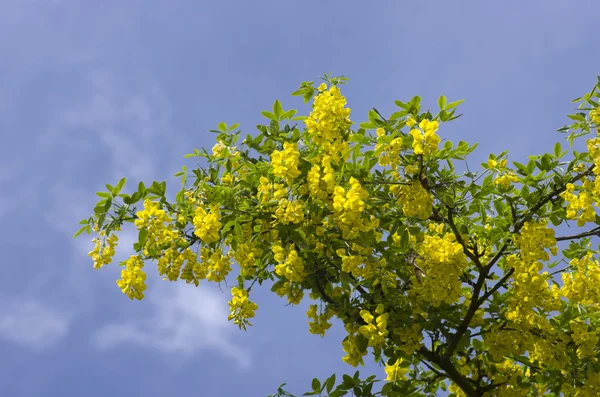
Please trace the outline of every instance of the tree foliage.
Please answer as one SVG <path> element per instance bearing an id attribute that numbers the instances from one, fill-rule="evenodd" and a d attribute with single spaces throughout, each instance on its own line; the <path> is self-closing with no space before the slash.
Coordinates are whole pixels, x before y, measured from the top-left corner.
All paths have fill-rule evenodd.
<path id="1" fill-rule="evenodd" d="M 258 307 L 251 299 L 252 289 L 268 281 L 272 291 L 296 305 L 307 295 L 313 301 L 307 313 L 310 333 L 324 336 L 334 316 L 343 322 L 346 332 L 343 361 L 356 368 L 368 354 L 385 368 L 387 381 L 379 391 L 373 391 L 375 376 L 360 380 L 358 371 L 336 383 L 335 375 L 321 382 L 314 378 L 310 395 L 345 396 L 435 396 L 441 389 L 457 396 L 600 396 L 599 336 L 600 268 L 593 237 L 600 235 L 600 218 L 596 213 L 600 198 L 600 130 L 599 81 L 591 92 L 575 100 L 580 105 L 569 126 L 562 127 L 569 149 L 557 142 L 552 153 L 530 156 L 528 163 L 508 162 L 508 152 L 494 153 L 476 172 L 469 169 L 465 159 L 477 146 L 461 141 L 456 143 L 444 138 L 442 125 L 455 119 L 460 101 L 450 102 L 441 95 L 437 112 L 421 109 L 421 97 L 396 102 L 398 110 L 385 118 L 376 108 L 368 111 L 368 121 L 354 125 L 339 86 L 347 79 L 326 76 L 318 87 L 307 81 L 293 94 L 313 103 L 309 116 L 298 116 L 296 110 L 285 110 L 279 101 L 262 114 L 268 121 L 242 140 L 239 125 L 218 124 L 213 152 L 196 149 L 186 157 L 197 157 L 202 164 L 189 172 L 185 166 L 179 174 L 182 186 L 173 202 L 166 198 L 166 182 L 141 183 L 132 194 L 121 193 L 125 179 L 97 194 L 100 198 L 92 217 L 82 221 L 80 232 L 98 232 L 91 255 L 96 269 L 111 263 L 123 223 L 133 223 L 139 232 L 134 255 L 125 261 L 118 285 L 130 299 L 143 299 L 146 286 L 145 263 L 154 262 L 164 279 L 199 284 L 202 279 L 219 283 L 234 276 L 229 319 L 245 330 Z M 571 225 L 576 231 L 557 235 Z M 291 395 L 280 387 L 277 396 Z"/>

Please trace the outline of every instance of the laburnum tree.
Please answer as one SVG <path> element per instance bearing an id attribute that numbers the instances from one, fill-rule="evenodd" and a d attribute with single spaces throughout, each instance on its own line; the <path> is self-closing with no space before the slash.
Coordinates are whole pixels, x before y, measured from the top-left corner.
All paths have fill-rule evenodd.
<path id="1" fill-rule="evenodd" d="M 449 102 L 441 95 L 437 113 L 422 110 L 418 95 L 407 102 L 396 101 L 398 111 L 386 117 L 375 109 L 368 112 L 368 121 L 354 126 L 339 87 L 347 78 L 326 76 L 318 87 L 307 81 L 294 94 L 313 104 L 309 116 L 298 116 L 296 110 L 284 110 L 279 100 L 264 114 L 269 124 L 257 126 L 258 132 L 240 141 L 239 126 L 219 123 L 213 152 L 196 149 L 186 157 L 200 157 L 197 169 L 180 171 L 182 186 L 173 202 L 166 198 L 166 182 L 141 183 L 133 194 L 121 193 L 125 179 L 97 194 L 101 199 L 77 234 L 98 232 L 90 255 L 97 269 L 111 263 L 122 225 L 132 222 L 139 232 L 134 255 L 119 264 L 124 267 L 117 285 L 131 299 L 143 299 L 146 288 L 145 264 L 154 263 L 163 279 L 197 285 L 204 280 L 220 283 L 232 277 L 229 320 L 246 330 L 257 309 L 250 292 L 264 283 L 293 305 L 309 296 L 308 332 L 324 336 L 334 317 L 342 321 L 347 335 L 343 341 L 344 362 L 356 368 L 368 354 L 383 367 L 388 379 L 374 392 L 375 376 L 361 380 L 358 371 L 336 383 L 335 374 L 321 382 L 313 378 L 311 395 L 338 397 L 351 393 L 356 396 L 431 396 L 448 393 L 452 396 L 600 396 L 599 328 L 600 324 L 600 265 L 594 237 L 600 236 L 600 218 L 595 211 L 600 205 L 600 76 L 594 90 L 573 102 L 580 103 L 576 113 L 569 115 L 572 123 L 560 129 L 569 144 L 567 149 L 557 142 L 552 153 L 530 156 L 528 163 L 508 162 L 508 152 L 493 154 L 476 170 L 470 170 L 465 159 L 477 146 L 445 139 L 442 124 L 454 120 L 460 101 Z M 277 396 L 291 395 L 280 386 Z"/>

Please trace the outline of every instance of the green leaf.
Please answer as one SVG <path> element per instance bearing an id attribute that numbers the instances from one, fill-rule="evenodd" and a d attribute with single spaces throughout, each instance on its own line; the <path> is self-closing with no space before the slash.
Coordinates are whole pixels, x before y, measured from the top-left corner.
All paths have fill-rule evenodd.
<path id="1" fill-rule="evenodd" d="M 438 104 L 441 111 L 445 110 L 446 105 L 447 101 L 446 97 L 443 95 L 441 95 L 438 100 Z"/>
<path id="2" fill-rule="evenodd" d="M 141 229 L 140 230 L 138 234 L 138 243 L 140 247 L 144 247 L 147 240 L 148 232 L 147 228 L 145 227 Z"/>
<path id="3" fill-rule="evenodd" d="M 273 113 L 275 117 L 276 120 L 280 120 L 283 110 L 281 102 L 278 100 L 276 100 L 273 105 Z"/>
<path id="4" fill-rule="evenodd" d="M 107 192 L 96 192 L 96 195 L 102 198 L 108 199 L 112 198 L 112 197 L 111 193 Z"/>
<path id="5" fill-rule="evenodd" d="M 242 241 L 243 232 L 242 228 L 239 223 L 235 222 L 233 228 L 234 226 L 234 233 L 236 237 L 239 241 Z"/>
<path id="6" fill-rule="evenodd" d="M 456 101 L 455 101 L 448 104 L 447 105 L 444 110 L 448 111 L 455 108 L 459 105 L 463 103 L 464 101 L 464 99 Z"/>
<path id="7" fill-rule="evenodd" d="M 261 113 L 264 117 L 268 119 L 277 121 L 277 120 L 276 116 L 272 113 L 267 111 L 261 111 Z"/>
<path id="8" fill-rule="evenodd" d="M 112 192 L 114 198 L 115 197 L 118 195 L 125 184 L 126 182 L 126 178 L 122 178 L 117 184 L 113 190 L 112 188 Z"/>
<path id="9" fill-rule="evenodd" d="M 561 157 L 562 150 L 562 146 L 561 146 L 560 142 L 556 142 L 554 146 L 554 154 L 556 158 L 557 158 Z"/>
<path id="10" fill-rule="evenodd" d="M 223 132 L 227 132 L 227 124 L 224 122 L 220 122 L 217 127 L 219 131 Z"/>
<path id="11" fill-rule="evenodd" d="M 81 227 L 74 235 L 73 238 L 75 238 L 79 236 L 83 231 L 87 231 L 87 234 L 90 234 L 90 227 L 89 225 Z"/>
<path id="12" fill-rule="evenodd" d="M 325 385 L 328 395 L 330 393 L 333 388 L 335 384 L 336 378 L 336 374 L 333 374 L 326 380 Z"/>
<path id="13" fill-rule="evenodd" d="M 312 388 L 314 392 L 319 393 L 321 389 L 321 385 L 319 380 L 317 378 L 313 378 L 312 383 Z"/>

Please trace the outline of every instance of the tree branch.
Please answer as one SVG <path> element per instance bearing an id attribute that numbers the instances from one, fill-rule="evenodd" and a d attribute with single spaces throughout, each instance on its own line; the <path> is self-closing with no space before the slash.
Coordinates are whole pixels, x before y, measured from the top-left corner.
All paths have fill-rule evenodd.
<path id="1" fill-rule="evenodd" d="M 515 268 L 511 268 L 506 273 L 490 290 L 483 295 L 480 299 L 479 305 L 483 304 L 491 295 L 495 292 L 511 277 L 515 270 Z"/>
<path id="2" fill-rule="evenodd" d="M 596 228 L 590 230 L 586 232 L 583 232 L 579 234 L 564 236 L 560 237 L 556 237 L 557 242 L 558 241 L 562 241 L 573 240 L 586 237 L 595 236 L 600 236 L 600 227 L 596 227 Z"/>
<path id="3" fill-rule="evenodd" d="M 418 352 L 422 356 L 428 361 L 437 365 L 446 373 L 451 380 L 463 390 L 468 397 L 480 397 L 481 395 L 474 386 L 471 379 L 464 377 L 453 365 L 448 357 L 439 355 L 431 351 L 424 347 L 421 347 Z"/>

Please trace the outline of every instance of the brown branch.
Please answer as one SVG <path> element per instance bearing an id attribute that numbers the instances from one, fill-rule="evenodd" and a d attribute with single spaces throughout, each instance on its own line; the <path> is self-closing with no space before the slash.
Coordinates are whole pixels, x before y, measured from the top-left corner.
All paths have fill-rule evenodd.
<path id="1" fill-rule="evenodd" d="M 562 241 L 573 240 L 586 237 L 595 236 L 600 236 L 600 227 L 596 227 L 596 228 L 590 230 L 586 232 L 583 232 L 579 234 L 564 236 L 560 237 L 556 237 L 556 241 Z"/>
<path id="2" fill-rule="evenodd" d="M 475 264 L 480 272 L 483 268 L 479 259 L 475 254 L 468 250 L 463 239 L 454 222 L 453 217 L 453 209 L 447 205 L 448 211 L 448 222 L 456 238 L 459 243 L 463 247 L 463 251 L 468 258 Z"/>
<path id="3" fill-rule="evenodd" d="M 488 274 L 489 268 L 485 268 L 480 272 L 476 283 L 474 287 L 469 307 L 462 322 L 458 326 L 452 338 L 444 355 L 446 357 L 450 357 L 453 353 L 469 326 L 469 325 L 481 303 L 479 296 Z"/>
<path id="4" fill-rule="evenodd" d="M 439 355 L 431 351 L 424 347 L 421 347 L 418 351 L 420 355 L 428 361 L 437 365 L 444 371 L 453 382 L 463 390 L 468 397 L 480 397 L 481 395 L 474 386 L 472 380 L 463 376 L 453 365 L 448 357 Z"/>
<path id="5" fill-rule="evenodd" d="M 515 268 L 512 268 L 508 270 L 508 271 L 491 289 L 482 296 L 480 300 L 479 305 L 481 305 L 495 292 L 511 277 L 515 270 Z"/>

